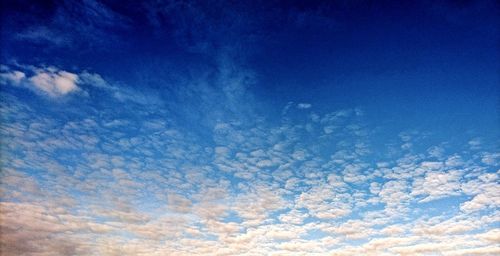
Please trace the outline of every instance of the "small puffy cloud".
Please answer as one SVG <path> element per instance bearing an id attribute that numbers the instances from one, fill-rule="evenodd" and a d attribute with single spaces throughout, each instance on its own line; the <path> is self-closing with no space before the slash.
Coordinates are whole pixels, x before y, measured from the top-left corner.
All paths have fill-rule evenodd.
<path id="1" fill-rule="evenodd" d="M 487 192 L 476 195 L 473 199 L 464 203 L 460 206 L 460 209 L 465 212 L 473 212 L 478 211 L 484 209 L 488 207 L 498 207 L 500 204 L 500 193 L 497 191 L 487 191 Z"/>
<path id="2" fill-rule="evenodd" d="M 442 147 L 436 146 L 430 147 L 427 151 L 430 156 L 433 157 L 439 158 L 443 156 L 444 152 L 444 149 Z"/>
<path id="3" fill-rule="evenodd" d="M 188 199 L 180 195 L 174 194 L 170 194 L 166 197 L 168 198 L 169 209 L 175 212 L 180 213 L 187 213 L 191 210 L 192 204 L 191 200 Z"/>
<path id="4" fill-rule="evenodd" d="M 4 84 L 9 83 L 13 84 L 14 85 L 19 85 L 26 77 L 25 73 L 20 71 L 15 70 L 13 71 L 7 70 L 4 72 L 0 73 L 0 83 Z"/>
<path id="5" fill-rule="evenodd" d="M 407 200 L 411 199 L 408 193 L 407 194 L 408 186 L 407 181 L 401 180 L 391 180 L 384 184 L 381 189 L 379 193 L 380 201 L 386 203 L 388 208 L 403 206 Z"/>
<path id="6" fill-rule="evenodd" d="M 295 151 L 292 155 L 293 159 L 295 159 L 301 161 L 305 160 L 307 156 L 307 153 L 302 150 L 299 150 Z"/>
<path id="7" fill-rule="evenodd" d="M 421 163 L 421 167 L 425 169 L 432 170 L 440 169 L 441 168 L 443 164 L 440 162 L 434 162 L 426 161 Z"/>
<path id="8" fill-rule="evenodd" d="M 33 87 L 45 93 L 51 97 L 56 97 L 63 96 L 70 93 L 80 90 L 80 89 L 77 85 L 78 75 L 73 73 L 61 70 L 51 68 L 46 69 L 41 69 L 37 71 L 35 75 L 28 79 Z"/>
<path id="9" fill-rule="evenodd" d="M 82 90 L 78 85 L 81 82 L 78 74 L 70 72 L 53 67 L 43 67 L 39 68 L 35 67 L 28 67 L 18 66 L 20 70 L 12 69 L 6 66 L 2 66 L 2 70 L 0 74 L 0 83 L 16 86 L 21 86 L 53 98 L 59 97 Z"/>
<path id="10" fill-rule="evenodd" d="M 370 186 L 369 191 L 374 194 L 378 194 L 380 192 L 381 188 L 380 184 L 376 182 L 372 182 L 371 184 L 370 182 Z"/>
<path id="11" fill-rule="evenodd" d="M 468 143 L 471 149 L 474 150 L 480 149 L 481 145 L 482 145 L 482 141 L 481 138 L 475 138 L 471 140 Z"/>
<path id="12" fill-rule="evenodd" d="M 341 217 L 350 214 L 352 209 L 351 200 L 351 195 L 346 193 L 338 193 L 326 185 L 322 185 L 313 188 L 306 192 L 304 192 L 297 198 L 296 207 L 304 208 L 307 209 L 310 215 L 322 219 L 332 219 Z"/>
<path id="13" fill-rule="evenodd" d="M 481 175 L 476 179 L 463 184 L 462 185 L 462 189 L 464 193 L 473 196 L 471 200 L 465 202 L 460 205 L 461 210 L 467 213 L 479 211 L 488 208 L 497 208 L 500 204 L 500 191 L 498 188 L 498 175 L 494 173 L 486 173 Z"/>
<path id="14" fill-rule="evenodd" d="M 461 171 L 453 170 L 448 172 L 433 171 L 426 174 L 425 178 L 417 179 L 414 181 L 412 195 L 423 195 L 426 197 L 419 201 L 421 202 L 427 202 L 431 201 L 445 197 L 455 195 L 459 195 L 460 191 L 461 183 L 460 185 Z"/>
<path id="15" fill-rule="evenodd" d="M 268 159 L 264 159 L 259 161 L 256 163 L 256 166 L 262 168 L 266 167 L 270 167 L 273 166 L 273 162 L 270 160 Z"/>
<path id="16" fill-rule="evenodd" d="M 300 109 L 308 109 L 312 107 L 312 104 L 306 103 L 299 103 L 298 105 L 297 103 L 297 108 Z"/>
<path id="17" fill-rule="evenodd" d="M 302 212 L 296 209 L 294 209 L 289 212 L 285 214 L 280 215 L 279 220 L 284 223 L 287 223 L 299 225 L 303 223 L 305 218 L 309 217 L 309 214 L 305 213 Z"/>
<path id="18" fill-rule="evenodd" d="M 482 163 L 493 166 L 499 165 L 498 164 L 500 161 L 500 153 L 484 153 L 481 159 Z"/>

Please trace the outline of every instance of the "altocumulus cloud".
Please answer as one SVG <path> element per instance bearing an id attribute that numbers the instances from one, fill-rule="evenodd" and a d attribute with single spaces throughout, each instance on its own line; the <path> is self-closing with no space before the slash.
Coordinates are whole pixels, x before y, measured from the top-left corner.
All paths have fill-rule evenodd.
<path id="1" fill-rule="evenodd" d="M 146 103 L 153 104 L 159 100 L 153 97 L 135 90 L 131 90 L 129 87 L 105 80 L 101 75 L 84 70 L 80 71 L 69 71 L 53 66 L 44 66 L 22 65 L 18 64 L 13 66 L 2 65 L 0 70 L 0 84 L 30 90 L 39 95 L 51 99 L 61 99 L 73 95 L 77 95 L 81 97 L 88 97 L 92 91 L 99 90 L 104 92 L 111 97 L 119 101 L 130 101 L 142 104 Z"/>
<path id="2" fill-rule="evenodd" d="M 451 72 L 453 77 L 471 73 L 474 88 L 487 89 L 486 83 L 476 83 L 478 76 L 474 52 L 489 52 L 469 42 L 475 29 L 452 29 L 465 34 L 447 38 L 427 33 L 434 22 L 443 15 L 429 14 L 427 3 L 410 11 L 378 8 L 372 22 L 372 9 L 341 1 L 318 5 L 244 1 L 153 1 L 127 2 L 88 0 L 79 2 L 62 0 L 50 4 L 18 2 L 5 12 L 9 26 L 1 26 L 9 56 L 1 59 L 0 89 L 0 255 L 249 255 L 499 255 L 500 158 L 497 134 L 483 130 L 484 123 L 467 120 L 473 116 L 486 117 L 488 98 L 462 100 L 460 92 L 469 92 L 453 81 L 452 91 L 438 86 L 425 101 L 428 112 L 410 102 L 422 102 L 425 85 L 413 91 L 400 84 L 421 77 L 445 83 L 447 76 L 428 77 L 414 70 L 414 55 L 430 63 L 443 64 L 448 57 L 465 72 Z M 445 50 L 468 48 L 467 54 L 443 54 L 437 59 L 424 53 L 437 51 L 425 47 L 435 40 Z M 394 13 L 418 17 L 419 25 L 401 18 L 394 28 Z M 436 121 L 450 117 L 465 131 Z M 455 109 L 459 103 L 464 115 L 437 110 Z M 438 102 L 439 109 L 433 107 L 433 98 L 457 99 Z M 403 49 L 386 41 L 406 42 Z M 423 126 L 429 115 L 432 125 Z M 359 45 L 360 36 L 370 38 Z M 478 12 L 491 10 L 485 4 Z M 397 88 L 390 85 L 397 76 Z M 454 6 L 445 12 L 458 12 Z"/>
<path id="3" fill-rule="evenodd" d="M 55 67 L 32 67 L 27 71 L 31 73 L 27 75 L 26 71 L 14 70 L 6 66 L 2 66 L 2 71 L 0 74 L 2 84 L 8 84 L 18 86 L 22 86 L 41 94 L 54 98 L 64 96 L 68 94 L 80 91 L 82 89 L 78 86 L 79 80 L 78 74 L 77 74 L 62 70 Z"/>

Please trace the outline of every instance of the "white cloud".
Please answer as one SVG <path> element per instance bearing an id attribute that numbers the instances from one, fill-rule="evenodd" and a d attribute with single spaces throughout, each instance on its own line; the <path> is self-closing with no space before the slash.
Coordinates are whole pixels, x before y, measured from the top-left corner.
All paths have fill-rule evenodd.
<path id="1" fill-rule="evenodd" d="M 80 90 L 80 89 L 77 85 L 78 75 L 73 73 L 61 70 L 57 70 L 53 68 L 46 69 L 38 69 L 34 76 L 30 77 L 29 80 L 35 88 L 45 93 L 51 97 L 59 97 Z"/>
<path id="2" fill-rule="evenodd" d="M 281 222 L 286 223 L 294 224 L 298 225 L 303 223 L 304 219 L 308 217 L 310 215 L 297 210 L 298 209 L 294 209 L 289 212 L 285 214 L 281 214 L 279 218 Z"/>
<path id="3" fill-rule="evenodd" d="M 17 66 L 17 68 L 22 70 L 11 69 L 9 66 L 2 66 L 2 73 L 0 73 L 0 82 L 16 86 L 22 86 L 34 91 L 54 98 L 63 96 L 75 92 L 82 90 L 77 84 L 80 83 L 78 74 L 59 69 L 55 67 L 38 67 L 40 68 L 29 66 Z"/>
<path id="4" fill-rule="evenodd" d="M 168 201 L 169 209 L 175 212 L 182 213 L 187 213 L 191 210 L 192 204 L 192 202 L 188 199 L 180 195 L 173 194 L 169 194 L 167 198 L 168 198 Z"/>
<path id="5" fill-rule="evenodd" d="M 47 67 L 43 66 L 15 65 L 13 68 L 2 64 L 0 70 L 0 83 L 29 89 L 39 94 L 52 98 L 61 98 L 65 96 L 79 92 L 82 95 L 88 96 L 92 88 L 105 91 L 108 95 L 121 102 L 133 102 L 142 105 L 156 105 L 163 101 L 158 96 L 142 91 L 138 91 L 123 85 L 116 85 L 116 82 L 111 83 L 98 74 L 89 72 L 84 70 L 80 72 L 71 72 L 52 66 Z"/>
<path id="6" fill-rule="evenodd" d="M 340 217 L 347 215 L 351 212 L 352 208 L 351 203 L 351 195 L 347 193 L 337 193 L 334 189 L 326 185 L 320 185 L 312 188 L 308 191 L 301 194 L 297 199 L 296 205 L 307 209 L 311 215 L 321 219 L 332 219 Z"/>
<path id="7" fill-rule="evenodd" d="M 402 180 L 391 180 L 384 184 L 381 189 L 379 193 L 380 200 L 385 203 L 386 203 L 388 208 L 395 208 L 404 207 L 406 202 L 411 198 L 407 192 L 408 186 L 406 181 Z"/>
<path id="8" fill-rule="evenodd" d="M 500 193 L 498 189 L 495 191 L 488 191 L 477 195 L 473 197 L 473 199 L 464 203 L 459 208 L 465 212 L 473 212 L 478 211 L 490 206 L 492 207 L 496 207 L 500 206 Z"/>
<path id="9" fill-rule="evenodd" d="M 495 166 L 500 162 L 500 153 L 484 153 L 481 160 L 483 163 L 488 165 Z"/>
<path id="10" fill-rule="evenodd" d="M 79 81 L 85 84 L 87 84 L 100 88 L 108 89 L 112 89 L 112 87 L 107 81 L 103 79 L 101 75 L 93 73 L 90 73 L 86 71 L 83 71 L 83 72 L 79 74 Z"/>
<path id="11" fill-rule="evenodd" d="M 449 196 L 455 195 L 459 195 L 461 186 L 460 182 L 461 172 L 457 170 L 454 170 L 446 172 L 438 171 L 427 172 L 425 178 L 417 178 L 413 183 L 413 189 L 411 195 L 422 195 L 427 196 L 419 201 L 421 202 L 427 202 Z"/>
<path id="12" fill-rule="evenodd" d="M 297 108 L 300 109 L 308 109 L 312 107 L 312 104 L 306 103 L 299 103 L 298 105 L 297 103 Z"/>
<path id="13" fill-rule="evenodd" d="M 216 144 L 200 146 L 195 137 L 159 116 L 153 117 L 139 109 L 133 118 L 142 117 L 141 125 L 126 116 L 114 116 L 107 110 L 80 120 L 58 122 L 32 109 L 12 110 L 11 103 L 5 112 L 13 120 L 0 131 L 5 138 L 6 152 L 17 150 L 26 154 L 21 159 L 12 154 L 5 154 L 6 171 L 0 174 L 0 192 L 8 202 L 0 204 L 5 213 L 0 225 L 8 235 L 0 237 L 0 246 L 14 245 L 6 249 L 7 254 L 66 255 L 70 254 L 137 255 L 366 255 L 431 254 L 455 255 L 495 251 L 490 246 L 498 242 L 498 230 L 491 229 L 498 219 L 498 174 L 483 164 L 486 152 L 478 152 L 473 158 L 462 152 L 455 156 L 463 159 L 460 167 L 452 167 L 446 162 L 452 155 L 406 154 L 400 158 L 364 160 L 351 146 L 369 142 L 343 140 L 342 149 L 325 149 L 324 134 L 321 128 L 307 134 L 309 141 L 302 144 L 300 137 L 305 125 L 243 128 L 232 124 L 216 124 L 215 135 L 221 135 Z M 427 205 L 413 204 L 416 196 L 429 200 L 462 192 L 470 196 L 470 201 L 462 203 L 462 218 L 452 218 L 448 215 L 425 209 Z M 91 80 L 100 84 L 98 76 L 85 77 L 79 72 L 78 79 L 83 87 Z M 84 152 L 71 165 L 65 164 L 62 160 L 69 159 L 75 150 Z M 44 179 L 37 179 L 24 170 L 43 170 Z M 139 127 L 140 133 L 128 134 L 120 132 L 129 127 Z M 347 125 L 338 125 L 339 137 Z M 450 247 L 442 241 L 459 241 Z M 59 249 L 61 244 L 67 244 L 69 249 Z M 271 164 L 272 168 L 257 168 Z M 460 206 L 458 199 L 455 203 L 452 207 Z M 222 166 L 231 171 L 223 172 Z M 338 113 L 332 116 L 344 118 Z"/>
<path id="14" fill-rule="evenodd" d="M 482 139 L 480 138 L 475 138 L 471 140 L 468 143 L 471 149 L 474 150 L 480 149 L 482 144 Z"/>
<path id="15" fill-rule="evenodd" d="M 460 205 L 460 209 L 465 212 L 474 212 L 482 210 L 486 208 L 490 207 L 494 208 L 500 206 L 500 190 L 497 182 L 498 180 L 498 175 L 495 173 L 486 173 L 481 175 L 475 179 L 461 185 L 464 193 L 474 196 L 471 200 L 467 201 Z"/>
<path id="16" fill-rule="evenodd" d="M 20 71 L 15 70 L 13 71 L 7 70 L 7 71 L 0 73 L 0 82 L 3 83 L 11 83 L 14 85 L 19 85 L 26 77 L 25 73 Z"/>

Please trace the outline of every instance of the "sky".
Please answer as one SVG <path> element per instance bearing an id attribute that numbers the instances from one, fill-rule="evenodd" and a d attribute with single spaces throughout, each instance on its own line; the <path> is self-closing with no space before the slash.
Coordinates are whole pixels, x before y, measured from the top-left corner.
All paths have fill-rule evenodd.
<path id="1" fill-rule="evenodd" d="M 1 1 L 0 49 L 0 255 L 417 255 L 500 255 L 500 174 L 499 9 L 498 1 L 155 1 L 84 0 L 80 1 L 6 1 Z"/>

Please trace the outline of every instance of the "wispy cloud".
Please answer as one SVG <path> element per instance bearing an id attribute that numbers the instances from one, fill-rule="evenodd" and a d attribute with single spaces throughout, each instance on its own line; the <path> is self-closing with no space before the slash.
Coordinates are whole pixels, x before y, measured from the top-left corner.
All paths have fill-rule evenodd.
<path id="1" fill-rule="evenodd" d="M 299 103 L 298 105 L 297 103 L 297 108 L 302 109 L 308 109 L 312 107 L 312 104 L 306 103 Z"/>
<path id="2" fill-rule="evenodd" d="M 32 43 L 44 46 L 60 48 L 71 48 L 76 46 L 86 48 L 94 48 L 98 45 L 104 45 L 110 42 L 119 43 L 115 32 L 118 30 L 124 30 L 130 25 L 130 21 L 124 16 L 114 11 L 103 3 L 99 1 L 89 0 L 85 1 L 58 1 L 48 5 L 38 3 L 23 7 L 32 8 L 35 12 L 29 14 L 25 12 L 19 12 L 11 16 L 9 22 L 14 27 L 18 29 L 3 28 L 9 33 L 15 35 L 10 38 L 20 41 Z M 40 15 L 49 7 L 53 9 L 49 10 L 50 16 Z M 22 20 L 37 21 L 35 22 L 27 23 Z M 18 3 L 23 6 L 23 3 Z"/>

